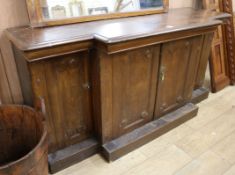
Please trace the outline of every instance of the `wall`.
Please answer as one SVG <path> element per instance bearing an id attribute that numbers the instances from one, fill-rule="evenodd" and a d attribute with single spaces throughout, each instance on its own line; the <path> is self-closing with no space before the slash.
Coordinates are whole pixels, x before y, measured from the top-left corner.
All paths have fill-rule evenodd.
<path id="1" fill-rule="evenodd" d="M 25 0 L 1 0 L 0 13 L 0 68 L 0 98 L 3 103 L 21 103 L 22 101 L 21 89 L 20 88 L 14 59 L 10 44 L 6 39 L 3 34 L 3 31 L 7 28 L 22 25 L 24 25 L 28 23 L 28 18 L 26 9 Z"/>
<path id="2" fill-rule="evenodd" d="M 235 13 L 235 0 L 232 0 L 233 6 L 233 10 Z"/>

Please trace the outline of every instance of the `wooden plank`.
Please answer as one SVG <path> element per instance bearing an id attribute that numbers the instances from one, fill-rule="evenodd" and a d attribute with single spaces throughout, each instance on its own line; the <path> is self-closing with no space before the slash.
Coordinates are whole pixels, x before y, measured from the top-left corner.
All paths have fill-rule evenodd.
<path id="1" fill-rule="evenodd" d="M 209 90 L 203 87 L 201 88 L 197 88 L 199 89 L 194 90 L 192 97 L 191 103 L 196 104 L 208 98 L 209 94 Z"/>
<path id="2" fill-rule="evenodd" d="M 92 155 L 98 152 L 99 148 L 98 140 L 97 142 L 96 140 L 91 138 L 80 143 L 73 145 L 62 150 L 60 150 L 54 153 L 49 154 L 48 158 L 49 164 L 49 168 L 51 173 L 55 173 L 72 165 L 79 162 Z"/>
<path id="3" fill-rule="evenodd" d="M 103 145 L 103 151 L 104 155 L 108 161 L 113 161 L 130 152 L 136 149 L 154 139 L 162 135 L 181 124 L 197 115 L 198 109 L 198 107 L 190 103 L 189 103 L 175 111 L 166 115 L 159 119 L 149 123 L 129 133 L 122 136 Z"/>

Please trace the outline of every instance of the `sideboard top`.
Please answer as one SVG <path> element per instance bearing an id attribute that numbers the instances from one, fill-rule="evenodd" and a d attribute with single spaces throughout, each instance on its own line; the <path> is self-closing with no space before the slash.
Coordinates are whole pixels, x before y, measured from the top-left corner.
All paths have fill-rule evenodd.
<path id="1" fill-rule="evenodd" d="M 43 28 L 35 28 L 25 27 L 11 28 L 6 30 L 6 33 L 9 39 L 21 50 L 26 51 L 46 48 L 69 43 L 76 42 L 86 41 L 95 39 L 105 43 L 114 43 L 151 36 L 166 34 L 174 32 L 206 27 L 217 25 L 223 23 L 217 19 L 227 18 L 231 16 L 225 13 L 221 13 L 204 10 L 195 10 L 191 8 L 182 8 L 180 9 L 171 9 L 168 13 L 135 17 L 99 21 L 60 26 Z"/>

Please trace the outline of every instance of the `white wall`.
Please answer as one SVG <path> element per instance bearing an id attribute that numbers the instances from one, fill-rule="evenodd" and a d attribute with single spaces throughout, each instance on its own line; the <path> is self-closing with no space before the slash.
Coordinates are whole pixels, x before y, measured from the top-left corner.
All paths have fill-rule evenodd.
<path id="1" fill-rule="evenodd" d="M 233 10 L 235 13 L 235 0 L 232 0 L 233 6 Z"/>
<path id="2" fill-rule="evenodd" d="M 193 0 L 169 0 L 170 9 L 171 8 L 175 8 L 188 7 L 192 7 Z M 235 1 L 235 0 L 232 0 L 234 1 Z"/>

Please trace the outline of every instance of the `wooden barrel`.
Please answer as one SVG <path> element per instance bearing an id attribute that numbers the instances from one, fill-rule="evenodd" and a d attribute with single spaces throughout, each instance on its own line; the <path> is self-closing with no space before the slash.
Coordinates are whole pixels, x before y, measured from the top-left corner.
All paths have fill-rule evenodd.
<path id="1" fill-rule="evenodd" d="M 31 108 L 26 106 L 8 105 L 2 105 L 0 108 L 0 175 L 48 175 L 48 160 L 47 158 L 48 152 L 47 133 L 44 121 L 43 120 L 43 114 L 40 112 L 38 112 Z"/>

